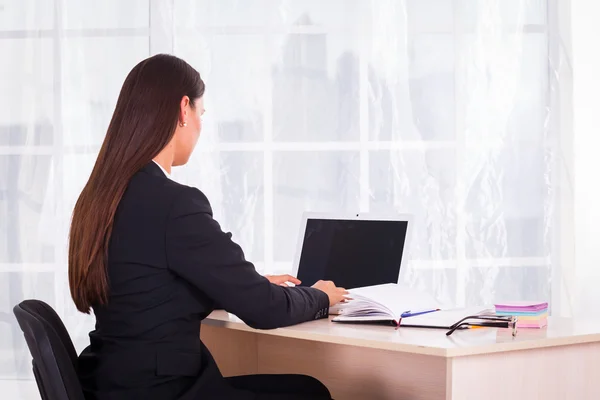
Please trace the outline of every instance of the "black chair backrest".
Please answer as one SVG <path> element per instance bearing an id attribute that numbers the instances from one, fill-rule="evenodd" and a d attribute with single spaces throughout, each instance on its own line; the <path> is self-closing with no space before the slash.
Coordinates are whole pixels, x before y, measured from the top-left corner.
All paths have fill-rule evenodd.
<path id="1" fill-rule="evenodd" d="M 47 400 L 84 400 L 83 392 L 77 374 L 77 353 L 66 329 L 60 318 L 48 304 L 38 300 L 26 300 L 12 308 L 23 333 L 33 359 L 33 371 L 42 399 Z"/>

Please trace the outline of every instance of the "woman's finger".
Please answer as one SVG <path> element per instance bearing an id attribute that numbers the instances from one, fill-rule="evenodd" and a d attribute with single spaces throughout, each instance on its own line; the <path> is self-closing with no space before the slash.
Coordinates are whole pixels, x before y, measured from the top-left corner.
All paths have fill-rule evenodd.
<path id="1" fill-rule="evenodd" d="M 295 277 L 290 275 L 285 275 L 285 276 L 287 280 L 288 281 L 296 285 L 302 284 L 301 283 L 301 281 Z"/>

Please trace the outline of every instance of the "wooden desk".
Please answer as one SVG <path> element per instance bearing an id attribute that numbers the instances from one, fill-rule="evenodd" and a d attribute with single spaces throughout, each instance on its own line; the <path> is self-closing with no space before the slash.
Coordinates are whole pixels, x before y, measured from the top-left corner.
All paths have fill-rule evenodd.
<path id="1" fill-rule="evenodd" d="M 586 323 L 563 319 L 550 319 L 548 328 L 540 330 L 520 329 L 515 339 L 508 330 L 490 328 L 459 331 L 448 337 L 440 330 L 358 325 L 340 325 L 323 319 L 291 327 L 267 331 L 257 331 L 247 326 L 236 317 L 222 311 L 216 311 L 203 322 L 202 338 L 215 357 L 225 376 L 262 373 L 297 373 L 311 375 L 323 381 L 333 393 L 335 400 L 354 399 L 469 400 L 520 399 L 600 399 L 600 322 Z"/>

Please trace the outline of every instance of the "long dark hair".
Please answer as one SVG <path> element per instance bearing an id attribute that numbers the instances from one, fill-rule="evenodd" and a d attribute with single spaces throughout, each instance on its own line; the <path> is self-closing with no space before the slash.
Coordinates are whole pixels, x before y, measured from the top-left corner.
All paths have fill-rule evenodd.
<path id="1" fill-rule="evenodd" d="M 195 100 L 203 96 L 205 87 L 198 72 L 184 61 L 174 56 L 160 54 L 146 59 L 135 66 L 124 81 L 108 130 L 90 177 L 78 199 L 73 212 L 69 238 L 69 282 L 71 295 L 78 310 L 89 314 L 91 306 L 106 304 L 108 297 L 108 281 L 106 267 L 107 253 L 116 210 L 132 176 L 153 159 L 172 139 L 178 123 L 181 99 L 187 95 L 193 108 Z"/>

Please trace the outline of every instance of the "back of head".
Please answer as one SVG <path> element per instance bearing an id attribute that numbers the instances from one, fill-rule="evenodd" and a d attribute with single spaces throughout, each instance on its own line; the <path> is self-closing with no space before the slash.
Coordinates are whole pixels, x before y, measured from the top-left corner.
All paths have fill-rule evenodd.
<path id="1" fill-rule="evenodd" d="M 135 66 L 125 79 L 104 141 L 89 179 L 76 203 L 71 224 L 69 247 L 69 282 L 72 297 L 79 311 L 88 313 L 92 305 L 106 304 L 108 293 L 106 266 L 107 250 L 115 214 L 120 201 L 132 176 L 147 164 L 169 144 L 177 127 L 181 99 L 186 96 L 193 101 L 202 97 L 204 90 L 204 84 L 198 72 L 184 61 L 174 56 L 159 54 L 144 60 Z"/>

